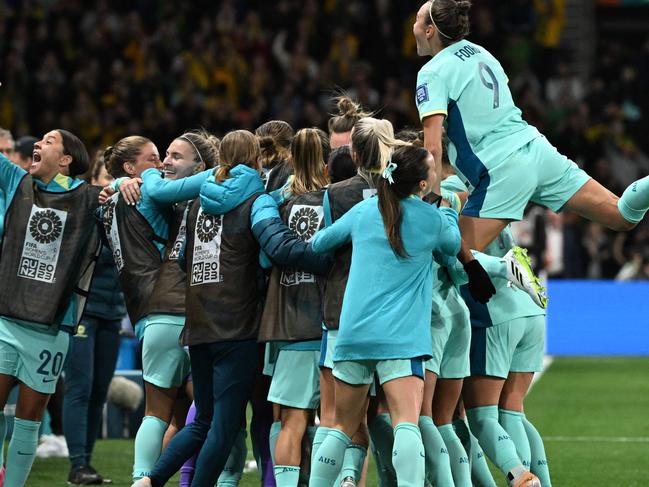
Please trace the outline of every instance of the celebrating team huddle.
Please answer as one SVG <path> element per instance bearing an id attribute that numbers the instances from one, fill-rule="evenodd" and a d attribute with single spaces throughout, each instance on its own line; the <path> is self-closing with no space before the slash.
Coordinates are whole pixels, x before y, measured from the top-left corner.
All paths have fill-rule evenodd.
<path id="1" fill-rule="evenodd" d="M 53 129 L 35 144 L 32 167 L 25 171 L 0 154 L 0 239 L 0 407 L 16 384 L 20 386 L 14 428 L 0 480 L 0 486 L 24 486 L 33 463 L 41 418 L 66 360 L 69 344 L 81 318 L 102 247 L 110 249 L 124 295 L 128 316 L 141 343 L 146 405 L 134 446 L 133 487 L 163 486 L 180 470 L 182 486 L 236 486 L 241 479 L 247 452 L 246 405 L 253 404 L 251 435 L 264 486 L 354 487 L 364 481 L 367 450 L 372 450 L 381 486 L 444 487 L 495 486 L 485 454 L 513 487 L 551 487 L 550 473 L 541 436 L 525 415 L 524 400 L 535 372 L 542 371 L 547 297 L 523 249 L 516 245 L 510 226 L 532 201 L 555 211 L 568 209 L 620 232 L 634 228 L 649 210 L 649 177 L 634 182 L 619 199 L 555 149 L 537 129 L 527 124 L 513 101 L 501 64 L 485 49 L 468 41 L 469 0 L 432 0 L 420 6 L 413 29 L 419 55 L 433 57 L 420 69 L 414 93 L 423 128 L 397 131 L 389 121 L 367 112 L 347 96 L 340 96 L 327 133 L 314 127 L 295 131 L 288 123 L 274 119 L 251 131 L 234 129 L 220 139 L 204 131 L 186 131 L 173 138 L 162 158 L 154 142 L 136 134 L 114 142 L 93 161 L 93 173 L 107 172 L 113 182 L 98 187 L 79 180 L 92 164 L 83 143 L 67 130 Z"/>

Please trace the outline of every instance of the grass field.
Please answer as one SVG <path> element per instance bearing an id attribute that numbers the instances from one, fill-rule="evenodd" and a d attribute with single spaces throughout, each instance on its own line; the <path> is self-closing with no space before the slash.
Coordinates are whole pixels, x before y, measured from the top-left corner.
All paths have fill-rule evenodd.
<path id="1" fill-rule="evenodd" d="M 555 487 L 645 487 L 649 485 L 649 358 L 557 358 L 534 388 L 527 402 L 527 414 L 546 439 L 546 448 Z M 134 442 L 126 440 L 105 440 L 97 443 L 93 464 L 100 472 L 113 479 L 115 486 L 130 486 L 130 472 Z M 69 466 L 66 459 L 37 460 L 27 486 L 65 486 Z M 240 485 L 246 487 L 259 486 L 257 474 L 246 474 Z M 374 470 L 371 465 L 368 486 L 377 486 Z M 506 485 L 500 476 L 496 478 L 500 487 Z M 167 485 L 178 485 L 176 480 Z"/>

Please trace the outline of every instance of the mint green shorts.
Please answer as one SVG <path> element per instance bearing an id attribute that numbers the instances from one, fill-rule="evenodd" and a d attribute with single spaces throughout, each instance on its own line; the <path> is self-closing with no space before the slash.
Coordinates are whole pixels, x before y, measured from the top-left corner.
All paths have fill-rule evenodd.
<path id="1" fill-rule="evenodd" d="M 521 220 L 527 205 L 531 200 L 556 212 L 560 211 L 567 201 L 579 191 L 591 177 L 552 145 L 542 136 L 534 139 L 499 163 L 493 166 L 481 176 L 477 185 L 471 193 L 461 214 L 475 217 L 514 220 Z"/>
<path id="2" fill-rule="evenodd" d="M 280 350 L 275 366 L 268 395 L 268 401 L 284 406 L 301 409 L 316 409 L 320 402 L 319 380 L 320 376 L 318 364 L 320 356 L 320 350 Z"/>
<path id="3" fill-rule="evenodd" d="M 0 374 L 12 376 L 33 390 L 45 394 L 53 394 L 68 352 L 70 336 L 68 332 L 60 330 L 52 330 L 34 325 L 24 325 L 10 319 L 2 317 L 0 321 Z"/>
<path id="4" fill-rule="evenodd" d="M 468 308 L 466 312 L 462 312 L 440 319 L 434 319 L 431 325 L 432 333 L 433 357 L 425 362 L 425 368 L 443 379 L 460 379 L 470 375 L 469 354 L 471 339 L 471 326 Z"/>
<path id="5" fill-rule="evenodd" d="M 545 346 L 545 315 L 528 317 L 519 318 L 490 327 L 472 329 L 470 358 L 471 364 L 471 376 L 492 376 L 507 379 L 509 372 L 542 372 Z"/>
<path id="6" fill-rule="evenodd" d="M 323 368 L 333 369 L 334 367 L 333 356 L 335 348 L 338 333 L 338 329 L 332 330 L 323 329 L 323 332 L 321 344 L 321 348 L 319 364 L 320 367 Z"/>
<path id="7" fill-rule="evenodd" d="M 369 360 L 355 361 L 338 361 L 334 363 L 333 374 L 337 379 L 352 385 L 369 385 L 373 383 L 376 376 L 381 385 L 391 380 L 405 377 L 414 376 L 424 379 L 424 360 L 421 358 L 414 358 L 410 359 Z"/>
<path id="8" fill-rule="evenodd" d="M 180 335 L 182 331 L 185 319 L 181 316 L 163 315 L 150 315 L 145 318 L 142 356 L 143 372 L 143 380 L 161 388 L 180 387 L 190 372 L 190 361 L 188 351 L 180 345 Z"/>

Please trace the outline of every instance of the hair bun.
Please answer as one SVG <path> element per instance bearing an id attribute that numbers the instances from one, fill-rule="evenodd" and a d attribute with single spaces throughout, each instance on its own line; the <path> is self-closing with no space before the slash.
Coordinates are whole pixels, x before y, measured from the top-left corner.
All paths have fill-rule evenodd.
<path id="1" fill-rule="evenodd" d="M 340 96 L 337 101 L 337 108 L 340 116 L 347 116 L 354 117 L 358 115 L 361 111 L 360 106 L 356 103 L 350 98 L 346 96 Z"/>
<path id="2" fill-rule="evenodd" d="M 262 151 L 267 152 L 275 152 L 279 149 L 275 140 L 272 136 L 258 136 L 260 147 Z"/>
<path id="3" fill-rule="evenodd" d="M 471 8 L 471 1 L 469 0 L 457 0 L 456 3 L 456 14 L 459 16 L 468 16 L 469 12 Z"/>

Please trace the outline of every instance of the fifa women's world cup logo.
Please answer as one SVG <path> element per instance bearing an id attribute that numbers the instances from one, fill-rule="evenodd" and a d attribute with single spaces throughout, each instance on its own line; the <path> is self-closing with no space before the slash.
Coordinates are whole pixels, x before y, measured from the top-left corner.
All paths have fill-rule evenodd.
<path id="1" fill-rule="evenodd" d="M 310 242 L 313 238 L 320 227 L 324 217 L 324 212 L 322 206 L 294 205 L 291 209 L 288 221 L 288 226 L 298 237 L 306 242 Z M 286 269 L 282 271 L 280 281 L 281 285 L 286 286 L 293 286 L 302 283 L 315 283 L 315 275 L 311 273 L 295 270 Z"/>
<path id="2" fill-rule="evenodd" d="M 220 271 L 220 261 L 221 239 L 223 228 L 223 215 L 213 215 L 203 212 L 202 208 L 199 208 L 194 235 L 193 253 L 191 265 L 191 275 L 190 286 L 221 282 L 223 277 Z"/>
<path id="3" fill-rule="evenodd" d="M 63 240 L 63 235 L 68 214 L 64 211 L 51 208 L 41 208 L 33 205 L 26 231 L 18 273 L 18 277 L 54 284 L 57 265 Z"/>
<path id="4" fill-rule="evenodd" d="M 204 243 L 208 243 L 218 235 L 222 219 L 220 216 L 212 215 L 202 212 L 198 217 L 196 234 L 199 240 Z"/>
<path id="5" fill-rule="evenodd" d="M 293 231 L 303 240 L 308 242 L 312 239 L 320 226 L 321 218 L 314 207 L 304 206 L 293 212 L 289 224 L 289 228 Z"/>
<path id="6" fill-rule="evenodd" d="M 44 244 L 48 244 L 53 242 L 61 236 L 63 225 L 61 220 L 54 211 L 48 209 L 36 212 L 29 221 L 29 230 L 32 237 L 38 242 Z"/>

